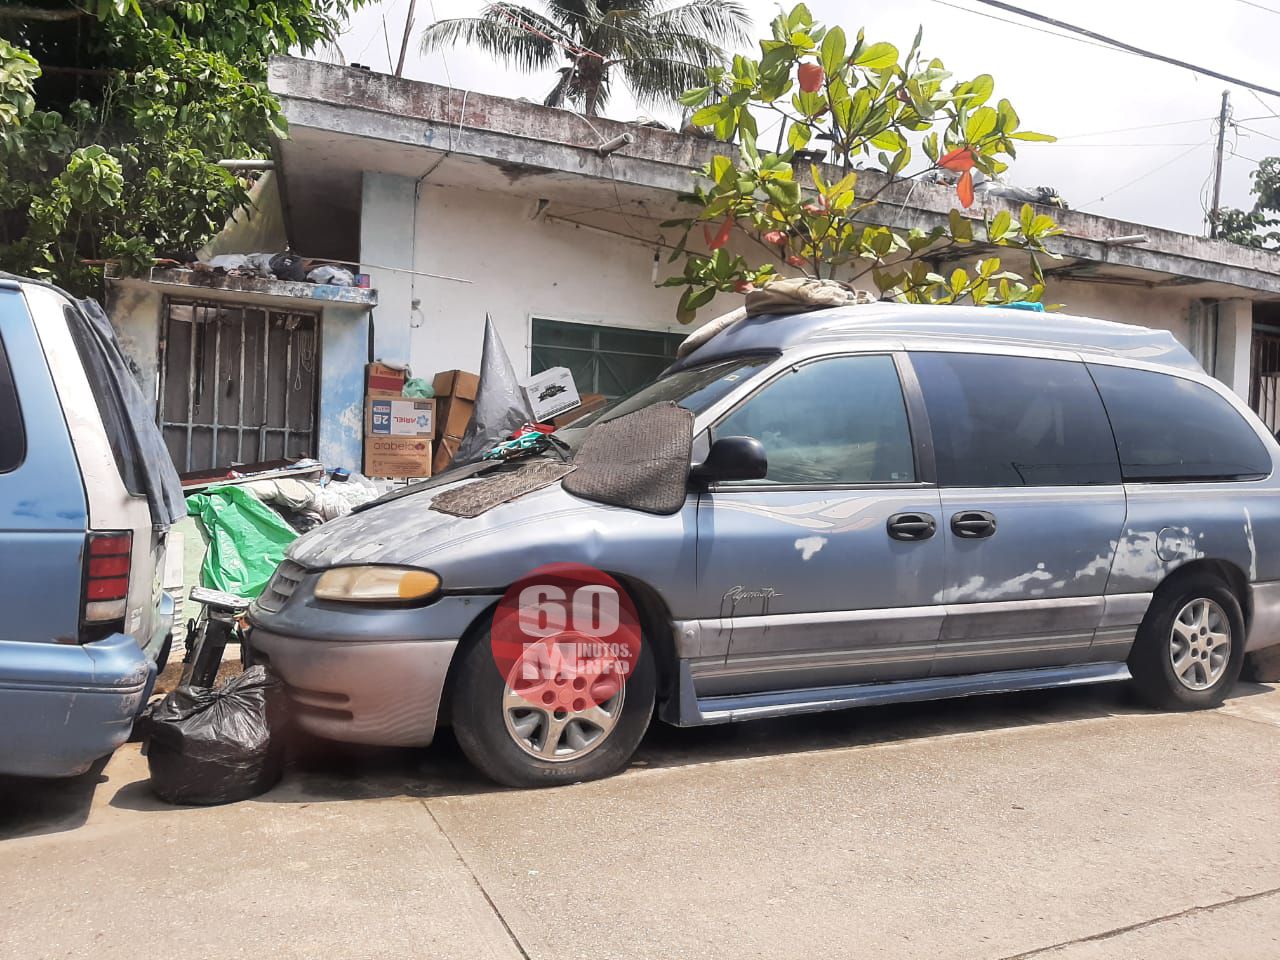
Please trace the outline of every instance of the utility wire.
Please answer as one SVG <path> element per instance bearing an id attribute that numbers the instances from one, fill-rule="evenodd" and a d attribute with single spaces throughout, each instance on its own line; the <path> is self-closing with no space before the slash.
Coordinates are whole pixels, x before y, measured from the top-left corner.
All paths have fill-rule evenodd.
<path id="1" fill-rule="evenodd" d="M 1273 135 L 1262 132 L 1253 128 L 1237 122 L 1233 124 L 1237 129 L 1246 131 L 1250 133 L 1273 141 L 1280 142 L 1280 138 Z"/>
<path id="2" fill-rule="evenodd" d="M 1103 201 L 1126 189 L 1148 179 L 1155 174 L 1183 159 L 1195 151 L 1209 145 L 1211 141 L 1204 141 L 1196 145 L 1134 179 L 1108 191 L 1094 200 L 1075 208 L 1081 210 Z"/>
<path id="3" fill-rule="evenodd" d="M 1061 143 L 1054 145 L 1058 147 L 1073 148 L 1159 148 L 1198 146 L 1199 142 L 1150 142 L 1146 143 L 1131 142 L 1127 143 Z"/>
<path id="4" fill-rule="evenodd" d="M 447 81 L 449 86 L 453 88 L 453 84 L 447 59 L 445 55 L 443 47 L 439 50 Z M 430 0 L 429 4 L 431 11 L 433 22 L 438 22 L 439 18 L 434 5 L 434 0 Z M 406 23 L 406 32 L 410 28 Z"/>
<path id="5" fill-rule="evenodd" d="M 973 1 L 1030 19 L 1146 58 L 1162 62 L 1221 80 L 1248 89 L 1280 97 L 1280 90 L 1247 81 L 1207 68 L 1131 45 L 1088 29 L 1071 24 L 998 0 L 973 0 Z"/>
<path id="6" fill-rule="evenodd" d="M 1270 106 L 1254 91 L 1250 91 L 1250 93 L 1263 109 L 1267 111 L 1269 116 L 1273 118 L 1280 117 L 1280 115 Z M 1260 119 L 1258 118 L 1246 118 L 1249 119 Z"/>
<path id="7" fill-rule="evenodd" d="M 1280 10 L 1264 5 L 1253 0 L 1235 0 L 1244 5 L 1269 13 L 1280 16 Z"/>
<path id="8" fill-rule="evenodd" d="M 1187 125 L 1207 122 L 1216 119 L 1216 115 L 1205 117 L 1138 126 L 1112 129 L 1067 135 L 1056 137 L 1059 142 L 1066 140 L 1080 139 L 1112 134 L 1143 131 L 1151 129 L 1164 128 L 1181 125 Z"/>
<path id="9" fill-rule="evenodd" d="M 962 12 L 1041 33 L 1051 36 L 1119 53 L 1128 53 L 1111 46 L 1069 34 L 1043 29 L 1021 22 L 981 11 L 975 10 L 944 0 L 931 0 L 931 2 Z"/>

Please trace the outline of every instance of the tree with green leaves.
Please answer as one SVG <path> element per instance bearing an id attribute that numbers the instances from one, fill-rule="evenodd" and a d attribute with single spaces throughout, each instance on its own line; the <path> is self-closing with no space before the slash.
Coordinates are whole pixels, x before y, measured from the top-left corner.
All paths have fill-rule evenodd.
<path id="1" fill-rule="evenodd" d="M 1219 237 L 1245 246 L 1269 250 L 1280 250 L 1280 223 L 1280 157 L 1269 157 L 1263 159 L 1252 175 L 1253 183 L 1250 193 L 1257 198 L 1252 208 L 1248 211 L 1232 208 L 1219 210 Z"/>
<path id="2" fill-rule="evenodd" d="M 52 280 L 80 293 L 94 290 L 103 261 L 115 261 L 128 274 L 146 270 L 158 254 L 189 254 L 219 231 L 230 214 L 248 201 L 249 182 L 218 166 L 217 161 L 267 156 L 272 136 L 286 132 L 279 105 L 265 87 L 268 57 L 294 49 L 306 52 L 336 40 L 348 12 L 365 0 L 228 0 L 214 4 L 183 0 L 92 0 L 83 3 L 0 0 L 0 269 Z"/>
<path id="3" fill-rule="evenodd" d="M 1050 136 L 1021 129 L 1019 117 L 1007 99 L 990 106 L 995 84 L 988 74 L 957 82 L 938 59 L 924 59 L 920 33 L 905 56 L 890 42 L 868 42 L 861 31 L 851 44 L 842 27 L 817 24 L 803 3 L 773 20 L 771 37 L 760 42 L 760 57 L 734 56 L 731 67 L 709 69 L 706 82 L 683 95 L 694 125 L 709 129 L 718 141 L 740 143 L 738 151 L 727 147 L 700 170 L 693 190 L 681 198 L 697 212 L 662 224 L 685 231 L 670 260 L 683 260 L 683 271 L 664 284 L 683 287 L 677 317 L 686 323 L 720 291 L 747 291 L 787 272 L 852 283 L 868 278 L 883 292 L 903 302 L 996 304 L 1041 299 L 1044 289 L 1039 257 L 1049 254 L 1043 242 L 1060 231 L 1052 217 L 1026 204 L 1017 217 L 1004 210 L 977 218 L 953 208 L 946 221 L 930 228 L 898 229 L 893 210 L 876 209 L 887 190 L 905 198 L 911 182 L 929 176 L 954 177 L 958 199 L 966 211 L 975 203 L 974 171 L 992 178 L 1006 170 L 1018 141 L 1052 141 Z M 1012 248 L 1030 255 L 1031 281 L 1004 268 L 992 248 Z M 778 117 L 786 136 L 772 153 L 757 142 L 759 117 Z M 818 139 L 828 144 L 833 173 L 809 163 L 798 169 L 798 155 Z M 857 166 L 870 160 L 878 163 L 884 175 L 860 177 Z M 708 252 L 687 249 L 693 230 L 699 230 Z M 729 242 L 738 236 L 752 257 L 729 253 Z M 967 258 L 973 261 L 944 273 L 939 265 Z"/>
<path id="4" fill-rule="evenodd" d="M 620 78 L 641 105 L 673 105 L 684 91 L 702 82 L 707 68 L 723 64 L 728 57 L 722 45 L 747 43 L 751 19 L 738 0 L 688 0 L 673 5 L 662 0 L 543 0 L 545 13 L 517 4 L 501 2 L 486 5 L 478 17 L 450 19 L 431 24 L 422 32 L 422 51 L 429 52 L 463 43 L 474 44 L 503 62 L 524 71 L 551 70 L 559 63 L 559 78 L 543 102 L 548 106 L 579 105 L 587 116 L 594 116 L 607 104 L 615 82 Z"/>

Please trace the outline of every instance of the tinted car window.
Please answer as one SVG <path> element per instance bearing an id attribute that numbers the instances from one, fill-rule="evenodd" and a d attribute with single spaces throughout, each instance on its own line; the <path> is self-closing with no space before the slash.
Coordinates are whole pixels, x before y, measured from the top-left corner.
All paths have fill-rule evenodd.
<path id="1" fill-rule="evenodd" d="M 127 405 L 111 379 L 109 368 L 100 344 L 96 343 L 86 322 L 68 305 L 64 311 L 70 333 L 79 355 L 94 396 L 121 480 L 130 494 L 141 496 L 146 495 L 145 468 L 139 461 L 138 446 L 132 434 Z"/>
<path id="2" fill-rule="evenodd" d="M 763 443 L 768 459 L 767 483 L 794 484 L 853 484 L 914 482 L 915 474 L 911 440 L 900 383 L 894 362 L 889 356 L 836 357 L 807 364 L 780 376 L 745 401 L 715 427 L 714 436 L 751 436 Z"/>
<path id="3" fill-rule="evenodd" d="M 21 463 L 25 455 L 25 432 L 15 386 L 3 341 L 0 339 L 0 473 L 12 471 Z"/>
<path id="4" fill-rule="evenodd" d="M 1134 369 L 1092 364 L 1088 366 L 1097 384 L 1113 426 L 1125 480 L 1141 481 L 1214 480 L 1267 476 L 1272 470 L 1270 455 L 1252 428 L 1226 400 L 1207 387 L 1184 378 Z"/>
<path id="5" fill-rule="evenodd" d="M 923 353 L 911 355 L 923 392 L 934 441 L 939 483 L 944 486 L 1002 487 L 1120 483 L 1120 473 L 1112 434 L 1099 395 L 1083 363 L 1034 358 L 944 353 Z"/>
<path id="6" fill-rule="evenodd" d="M 595 425 L 636 411 L 655 403 L 673 401 L 695 413 L 699 413 L 739 386 L 771 361 L 769 357 L 744 357 L 688 368 L 651 382 L 574 422 L 571 426 L 557 432 L 557 436 L 574 446 L 585 436 L 585 430 Z"/>

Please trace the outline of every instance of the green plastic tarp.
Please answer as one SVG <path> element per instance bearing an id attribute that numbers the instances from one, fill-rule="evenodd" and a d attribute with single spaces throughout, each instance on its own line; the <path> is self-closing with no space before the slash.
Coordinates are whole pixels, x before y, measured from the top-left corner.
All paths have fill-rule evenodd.
<path id="1" fill-rule="evenodd" d="M 280 516 L 250 491 L 237 486 L 223 486 L 208 489 L 204 494 L 192 494 L 186 498 L 187 510 L 202 522 L 208 537 L 208 544 L 201 570 L 202 584 L 206 587 L 223 591 L 249 599 L 255 598 L 262 592 L 274 571 L 284 557 L 286 548 L 299 535 Z"/>

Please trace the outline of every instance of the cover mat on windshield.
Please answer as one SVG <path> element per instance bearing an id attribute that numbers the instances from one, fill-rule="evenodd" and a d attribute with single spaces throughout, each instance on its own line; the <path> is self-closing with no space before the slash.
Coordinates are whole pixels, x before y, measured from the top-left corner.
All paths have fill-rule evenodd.
<path id="1" fill-rule="evenodd" d="M 685 503 L 693 438 L 693 413 L 671 402 L 662 402 L 591 427 L 574 458 L 575 472 L 565 478 L 563 486 L 566 491 L 584 499 L 661 515 L 678 513 Z"/>
<path id="2" fill-rule="evenodd" d="M 496 506 L 551 484 L 575 470 L 574 465 L 554 460 L 536 460 L 523 463 L 516 467 L 443 492 L 433 499 L 431 509 L 454 516 L 473 518 Z"/>

